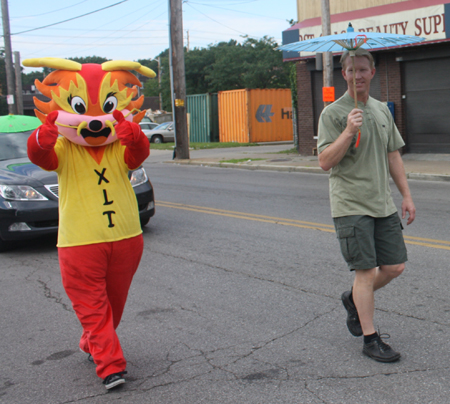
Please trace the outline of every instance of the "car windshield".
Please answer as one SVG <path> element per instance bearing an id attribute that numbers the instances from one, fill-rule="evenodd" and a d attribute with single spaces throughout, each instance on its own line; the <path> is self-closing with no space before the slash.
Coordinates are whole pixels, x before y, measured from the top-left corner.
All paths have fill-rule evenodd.
<path id="1" fill-rule="evenodd" d="M 155 131 L 157 128 L 157 130 L 166 129 L 173 123 L 171 122 L 166 122 L 164 123 L 163 123 L 159 125 L 155 128 L 154 127 Z"/>
<path id="2" fill-rule="evenodd" d="M 0 160 L 5 160 L 19 158 L 27 157 L 27 142 L 28 138 L 33 131 L 25 131 L 27 132 L 5 133 L 0 133 Z"/>

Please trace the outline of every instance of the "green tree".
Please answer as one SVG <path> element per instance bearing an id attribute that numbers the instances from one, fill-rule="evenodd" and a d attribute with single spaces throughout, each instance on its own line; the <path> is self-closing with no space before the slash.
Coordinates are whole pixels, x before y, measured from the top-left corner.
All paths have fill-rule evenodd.
<path id="1" fill-rule="evenodd" d="M 215 62 L 215 47 L 198 49 L 196 48 L 190 51 L 185 53 L 186 88 L 187 94 L 201 94 L 211 92 L 210 84 L 207 79 L 208 74 L 211 72 L 212 67 Z"/>
<path id="2" fill-rule="evenodd" d="M 234 40 L 223 42 L 200 49 L 194 49 L 185 53 L 186 94 L 197 94 L 247 88 L 287 88 L 291 86 L 289 64 L 283 63 L 282 53 L 276 49 L 278 45 L 272 38 L 265 37 L 259 40 L 248 38 L 241 44 Z M 163 99 L 163 109 L 171 111 L 170 77 L 169 68 L 169 49 L 159 55 L 161 59 L 161 72 L 157 72 L 161 77 L 161 86 L 150 80 L 145 84 L 144 94 L 148 96 L 156 96 L 161 92 Z"/>
<path id="3" fill-rule="evenodd" d="M 27 74 L 22 73 L 22 85 L 24 88 L 28 86 L 34 85 L 35 80 L 37 79 L 41 82 L 45 77 L 45 73 L 42 71 L 33 71 Z"/>
<path id="4" fill-rule="evenodd" d="M 246 87 L 244 77 L 244 75 L 250 61 L 245 51 L 244 46 L 238 43 L 234 40 L 231 40 L 227 43 L 223 42 L 218 44 L 213 48 L 214 56 L 214 62 L 209 68 L 205 78 L 209 88 L 209 92 L 213 92 L 247 88 Z"/>
<path id="5" fill-rule="evenodd" d="M 161 78 L 161 86 L 160 90 L 162 97 L 162 109 L 171 112 L 172 110 L 171 87 L 170 77 L 169 54 L 169 49 L 167 49 L 158 55 L 161 61 L 160 66 L 160 70 L 158 73 Z"/>
<path id="6" fill-rule="evenodd" d="M 290 85 L 292 97 L 293 107 L 294 111 L 298 111 L 298 102 L 297 81 L 297 63 L 295 62 L 289 62 L 288 65 L 289 71 Z"/>
<path id="7" fill-rule="evenodd" d="M 247 88 L 251 89 L 258 88 L 288 88 L 290 84 L 289 77 L 289 68 L 283 62 L 281 52 L 276 49 L 278 45 L 272 38 L 265 37 L 259 40 L 248 38 L 241 44 L 234 40 L 217 44 L 206 49 L 196 50 L 187 53 L 185 57 L 186 73 L 186 86 L 188 94 L 197 94 Z"/>
<path id="8" fill-rule="evenodd" d="M 278 44 L 271 38 L 265 37 L 261 40 L 257 41 L 251 38 L 247 39 L 243 46 L 247 55 L 247 59 L 243 67 L 244 73 L 243 78 L 246 88 L 285 88 L 289 87 L 289 71 L 287 67 L 283 62 L 282 57 L 282 52 L 276 50 Z"/>
<path id="9" fill-rule="evenodd" d="M 143 66 L 147 67 L 151 69 L 157 73 L 158 68 L 158 64 L 157 60 L 153 59 L 138 59 L 137 62 L 141 64 Z"/>
<path id="10" fill-rule="evenodd" d="M 136 72 L 134 72 L 137 76 L 143 85 L 143 90 L 142 92 L 144 96 L 159 96 L 159 90 L 158 81 L 157 77 L 152 79 L 145 76 Z M 137 62 L 144 66 L 149 68 L 155 72 L 158 76 L 158 64 L 157 60 L 151 59 L 138 59 Z"/>
<path id="11" fill-rule="evenodd" d="M 67 59 L 83 64 L 92 63 L 97 64 L 101 64 L 105 62 L 111 60 L 106 58 L 98 56 L 91 56 L 87 57 L 72 57 Z"/>
<path id="12" fill-rule="evenodd" d="M 145 80 L 143 94 L 146 96 L 158 96 L 161 92 L 162 98 L 162 109 L 166 111 L 172 111 L 171 100 L 170 81 L 169 58 L 169 50 L 166 49 L 147 64 L 145 65 L 155 71 L 157 76 L 153 79 Z M 160 65 L 158 66 L 157 58 L 160 58 Z M 159 84 L 159 80 L 161 77 L 161 87 Z M 139 63 L 143 64 L 139 59 Z"/>

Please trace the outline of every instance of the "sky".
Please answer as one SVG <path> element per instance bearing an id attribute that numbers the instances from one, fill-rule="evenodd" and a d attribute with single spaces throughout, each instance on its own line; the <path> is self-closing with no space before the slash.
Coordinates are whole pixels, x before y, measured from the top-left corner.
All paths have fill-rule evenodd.
<path id="1" fill-rule="evenodd" d="M 151 59 L 169 47 L 168 22 L 169 6 L 167 0 L 66 0 L 58 2 L 53 0 L 8 0 L 12 51 L 19 51 L 21 59 L 41 57 L 56 57 L 61 58 L 76 57 L 99 56 L 114 60 L 126 60 Z M 184 45 L 190 49 L 203 48 L 233 39 L 243 43 L 245 36 L 259 39 L 265 36 L 272 37 L 277 43 L 281 44 L 282 31 L 290 27 L 288 20 L 297 20 L 297 0 L 183 0 L 182 8 L 183 14 Z M 38 69 L 26 68 L 25 73 Z"/>

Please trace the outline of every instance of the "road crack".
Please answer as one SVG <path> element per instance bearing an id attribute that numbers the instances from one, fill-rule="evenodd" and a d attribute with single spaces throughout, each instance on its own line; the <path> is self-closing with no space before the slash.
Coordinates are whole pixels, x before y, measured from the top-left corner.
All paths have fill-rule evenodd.
<path id="1" fill-rule="evenodd" d="M 53 292 L 49 286 L 43 281 L 39 279 L 37 279 L 37 281 L 41 286 L 44 292 L 44 296 L 48 299 L 52 300 L 56 303 L 62 306 L 64 310 L 68 311 L 72 313 L 74 312 L 72 308 L 67 305 L 67 304 L 63 303 L 63 299 L 59 293 L 55 292 Z"/>

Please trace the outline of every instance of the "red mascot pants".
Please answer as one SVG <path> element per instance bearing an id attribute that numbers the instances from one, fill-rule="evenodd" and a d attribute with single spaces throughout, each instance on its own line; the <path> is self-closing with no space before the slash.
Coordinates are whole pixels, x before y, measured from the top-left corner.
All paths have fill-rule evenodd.
<path id="1" fill-rule="evenodd" d="M 126 370 L 126 363 L 119 340 L 115 331 L 120 322 L 133 276 L 137 270 L 143 251 L 143 236 L 139 236 L 119 241 L 71 247 L 58 247 L 59 258 L 63 285 L 67 294 L 71 301 L 76 314 L 83 327 L 83 331 L 79 345 L 82 351 L 91 354 L 97 367 L 96 371 L 98 376 L 103 379 L 111 374 Z"/>

